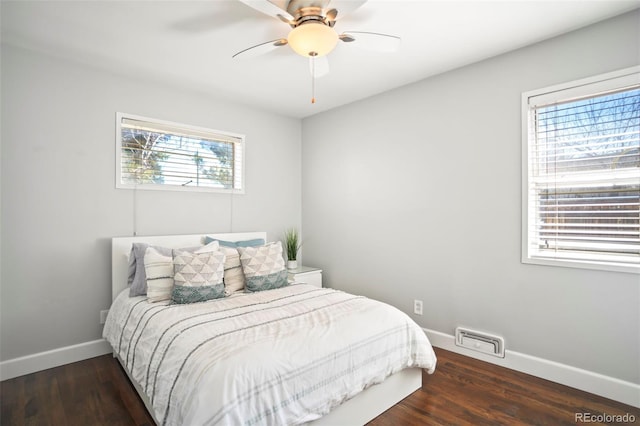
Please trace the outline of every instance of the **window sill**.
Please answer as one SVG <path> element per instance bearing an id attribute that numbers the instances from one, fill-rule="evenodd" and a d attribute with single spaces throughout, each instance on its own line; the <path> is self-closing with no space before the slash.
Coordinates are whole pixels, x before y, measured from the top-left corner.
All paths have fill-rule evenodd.
<path id="1" fill-rule="evenodd" d="M 244 189 L 235 189 L 217 188 L 201 186 L 186 186 L 168 185 L 138 184 L 140 185 L 116 183 L 116 188 L 119 189 L 142 190 L 161 191 L 195 192 L 221 193 L 225 194 L 242 195 L 245 193 Z"/>
<path id="2" fill-rule="evenodd" d="M 614 272 L 637 274 L 640 274 L 640 264 L 633 265 L 631 264 L 621 264 L 609 262 L 584 261 L 572 259 L 564 259 L 545 257 L 528 257 L 526 256 L 522 258 L 522 264 L 529 264 L 546 266 L 561 267 L 595 270 Z"/>

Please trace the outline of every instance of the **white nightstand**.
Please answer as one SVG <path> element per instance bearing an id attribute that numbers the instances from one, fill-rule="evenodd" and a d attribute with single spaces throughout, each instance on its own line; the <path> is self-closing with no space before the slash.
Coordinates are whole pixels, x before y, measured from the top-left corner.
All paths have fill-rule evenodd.
<path id="1" fill-rule="evenodd" d="M 296 282 L 309 284 L 318 287 L 322 287 L 322 270 L 318 268 L 303 266 L 299 266 L 297 269 L 288 269 L 288 278 L 289 282 Z"/>

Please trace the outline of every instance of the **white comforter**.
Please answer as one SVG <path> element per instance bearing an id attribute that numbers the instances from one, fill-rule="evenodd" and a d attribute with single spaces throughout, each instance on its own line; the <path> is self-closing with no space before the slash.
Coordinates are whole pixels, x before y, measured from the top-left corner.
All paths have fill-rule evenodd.
<path id="1" fill-rule="evenodd" d="M 404 313 L 386 304 L 343 292 L 300 284 L 277 289 L 188 305 L 169 305 L 165 303 L 148 303 L 144 297 L 129 298 L 127 290 L 120 294 L 111 307 L 103 333 L 152 403 L 156 419 L 163 425 L 224 425 L 259 424 L 279 425 L 304 423 L 316 419 L 369 386 L 406 367 L 421 367 L 432 373 L 436 363 L 435 354 L 423 331 Z"/>

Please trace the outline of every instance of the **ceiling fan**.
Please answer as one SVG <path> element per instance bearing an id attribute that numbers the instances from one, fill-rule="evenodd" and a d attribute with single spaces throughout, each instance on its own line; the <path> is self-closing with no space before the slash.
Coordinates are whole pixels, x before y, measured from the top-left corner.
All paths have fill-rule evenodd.
<path id="1" fill-rule="evenodd" d="M 334 28 L 337 21 L 364 4 L 368 0 L 239 0 L 243 3 L 263 13 L 276 18 L 291 27 L 287 37 L 272 40 L 249 47 L 234 54 L 232 58 L 256 56 L 287 45 L 295 52 L 304 57 L 310 58 L 310 64 L 312 79 L 312 103 L 315 103 L 315 78 L 325 75 L 330 71 L 326 55 L 334 49 L 339 41 L 356 45 L 367 49 L 385 52 L 392 52 L 398 49 L 401 39 L 397 36 L 372 32 L 356 31 L 348 31 L 338 34 Z"/>

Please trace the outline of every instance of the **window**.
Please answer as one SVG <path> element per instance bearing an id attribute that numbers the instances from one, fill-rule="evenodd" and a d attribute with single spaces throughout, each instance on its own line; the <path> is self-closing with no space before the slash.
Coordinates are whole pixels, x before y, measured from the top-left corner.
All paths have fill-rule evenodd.
<path id="1" fill-rule="evenodd" d="M 614 73 L 523 94 L 523 262 L 640 273 L 640 66 Z"/>
<path id="2" fill-rule="evenodd" d="M 121 113 L 117 113 L 116 155 L 117 159 L 116 188 L 127 188 L 226 192 L 243 193 L 243 160 L 244 136 L 203 128 L 158 120 Z"/>

